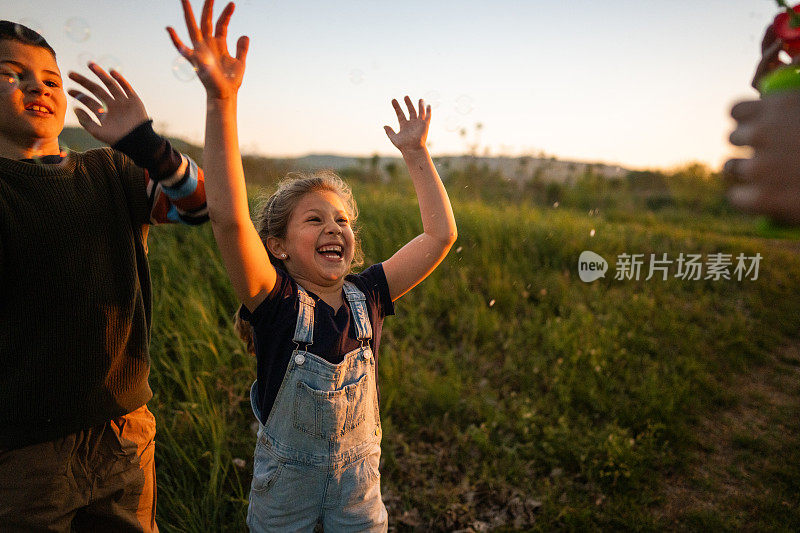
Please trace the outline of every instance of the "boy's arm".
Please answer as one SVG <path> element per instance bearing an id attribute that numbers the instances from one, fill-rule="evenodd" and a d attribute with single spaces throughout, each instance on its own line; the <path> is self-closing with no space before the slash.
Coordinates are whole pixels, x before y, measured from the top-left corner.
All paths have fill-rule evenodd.
<path id="1" fill-rule="evenodd" d="M 242 36 L 237 43 L 236 58 L 228 54 L 226 37 L 228 23 L 233 12 L 233 4 L 229 3 L 221 14 L 212 35 L 213 0 L 205 0 L 198 29 L 190 3 L 186 0 L 182 0 L 186 26 L 194 48 L 190 49 L 181 42 L 173 28 L 167 30 L 179 52 L 197 68 L 197 73 L 207 92 L 207 109 L 204 157 L 207 199 L 213 232 L 235 292 L 242 303 L 252 311 L 263 301 L 275 285 L 276 273 L 269 260 L 267 252 L 250 218 L 244 177 L 238 142 L 236 114 L 237 108 L 237 96 L 244 72 L 246 56 L 249 40 Z"/>
<path id="2" fill-rule="evenodd" d="M 84 105 L 95 115 L 96 123 L 84 109 L 76 108 L 75 112 L 81 125 L 92 135 L 128 156 L 136 165 L 144 170 L 146 196 L 150 223 L 181 222 L 188 224 L 198 224 L 208 220 L 202 170 L 188 157 L 174 150 L 168 140 L 155 133 L 141 100 L 124 77 L 113 69 L 109 74 L 94 63 L 89 63 L 89 68 L 104 84 L 105 88 L 77 73 L 71 71 L 70 78 L 81 85 L 98 99 L 73 89 L 68 93 Z"/>
<path id="3" fill-rule="evenodd" d="M 456 224 L 448 196 L 425 145 L 432 110 L 420 100 L 417 111 L 410 98 L 406 95 L 405 100 L 409 113 L 408 120 L 397 100 L 391 100 L 400 124 L 399 133 L 386 125 L 385 130 L 390 140 L 401 152 L 417 193 L 424 232 L 409 242 L 382 264 L 392 300 L 396 300 L 428 276 L 442 261 L 457 238 Z"/>

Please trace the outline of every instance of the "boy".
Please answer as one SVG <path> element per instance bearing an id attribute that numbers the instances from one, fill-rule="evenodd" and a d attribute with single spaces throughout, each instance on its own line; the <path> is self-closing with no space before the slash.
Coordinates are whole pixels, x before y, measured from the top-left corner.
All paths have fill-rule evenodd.
<path id="1" fill-rule="evenodd" d="M 98 139 L 115 147 L 70 154 L 61 153 L 57 138 L 63 128 L 66 100 L 54 51 L 37 32 L 8 21 L 0 21 L 0 527 L 4 531 L 157 531 L 155 520 L 154 420 L 145 404 L 152 395 L 148 384 L 151 293 L 146 243 L 147 224 L 170 221 L 197 223 L 207 220 L 202 173 L 192 161 L 173 150 L 168 141 L 155 134 L 141 101 L 121 74 L 89 65 L 104 87 L 78 74 L 69 75 L 92 95 L 69 91 L 95 115 L 99 125 L 83 110 L 75 111 L 82 126 Z"/>

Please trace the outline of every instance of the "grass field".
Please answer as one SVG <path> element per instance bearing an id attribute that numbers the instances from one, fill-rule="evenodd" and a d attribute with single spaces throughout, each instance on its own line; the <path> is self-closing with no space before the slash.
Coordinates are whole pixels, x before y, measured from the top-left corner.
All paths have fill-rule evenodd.
<path id="1" fill-rule="evenodd" d="M 385 322 L 379 365 L 383 425 L 382 487 L 393 531 L 655 530 L 800 531 L 800 351 L 796 335 L 800 326 L 800 248 L 792 241 L 760 239 L 753 220 L 725 209 L 714 180 L 673 176 L 665 196 L 585 180 L 570 189 L 527 191 L 537 202 L 473 194 L 463 176 L 451 188 L 460 237 L 448 257 L 430 278 L 396 303 L 397 313 Z M 161 227 L 151 230 L 150 251 L 154 296 L 151 385 L 156 394 L 150 405 L 158 420 L 158 518 L 161 531 L 243 531 L 255 439 L 248 395 L 256 364 L 233 333 L 231 317 L 237 306 L 208 228 Z M 406 186 L 356 185 L 367 265 L 386 258 L 421 230 L 417 207 Z M 614 260 L 621 254 L 728 254 L 762 255 L 757 280 L 663 279 L 616 280 Z M 590 249 L 609 261 L 606 277 L 589 284 L 578 279 L 578 255 Z"/>

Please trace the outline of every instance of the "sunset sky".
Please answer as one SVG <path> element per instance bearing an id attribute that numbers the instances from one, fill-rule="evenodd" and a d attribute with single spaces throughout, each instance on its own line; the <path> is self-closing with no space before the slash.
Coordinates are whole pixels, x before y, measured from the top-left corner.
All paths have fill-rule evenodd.
<path id="1" fill-rule="evenodd" d="M 243 152 L 277 156 L 329 153 L 348 155 L 395 154 L 381 126 L 397 123 L 389 99 L 404 95 L 426 98 L 434 107 L 429 141 L 434 155 L 464 152 L 467 144 L 478 144 L 480 153 L 514 155 L 546 153 L 564 159 L 608 162 L 634 168 L 667 167 L 698 160 L 716 168 L 733 152 L 727 141 L 732 124 L 727 112 L 736 100 L 757 96 L 749 84 L 758 56 L 762 31 L 778 11 L 773 0 L 620 0 L 563 2 L 552 0 L 438 1 L 316 1 L 240 0 L 229 30 L 232 51 L 239 34 L 251 36 L 251 48 L 240 98 L 239 125 Z M 205 109 L 203 87 L 180 62 L 164 28 L 173 24 L 188 43 L 178 0 L 44 1 L 0 0 L 3 17 L 39 29 L 57 52 L 62 73 L 83 67 L 88 59 L 119 68 L 141 95 L 160 132 L 202 142 Z M 78 124 L 70 110 L 67 124 Z M 196 13 L 203 3 L 194 1 Z"/>

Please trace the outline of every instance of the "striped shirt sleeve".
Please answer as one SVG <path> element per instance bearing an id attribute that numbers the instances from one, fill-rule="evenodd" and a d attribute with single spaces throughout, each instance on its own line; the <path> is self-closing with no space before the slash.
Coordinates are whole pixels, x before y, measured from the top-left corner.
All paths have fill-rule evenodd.
<path id="1" fill-rule="evenodd" d="M 199 224 L 208 221 L 208 212 L 205 199 L 203 172 L 191 158 L 175 150 L 167 139 L 155 133 L 152 127 L 152 121 L 146 121 L 134 129 L 114 145 L 115 149 L 130 157 L 137 166 L 144 170 L 150 224 L 170 223 Z"/>
<path id="2" fill-rule="evenodd" d="M 171 223 L 182 223 L 190 225 L 197 225 L 208 221 L 208 212 L 205 195 L 203 172 L 192 159 L 180 153 L 182 161 L 176 172 L 168 177 L 157 180 L 151 179 L 149 171 L 146 175 L 146 185 L 148 200 L 150 207 L 150 224 Z"/>

